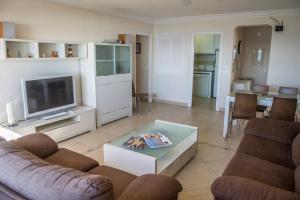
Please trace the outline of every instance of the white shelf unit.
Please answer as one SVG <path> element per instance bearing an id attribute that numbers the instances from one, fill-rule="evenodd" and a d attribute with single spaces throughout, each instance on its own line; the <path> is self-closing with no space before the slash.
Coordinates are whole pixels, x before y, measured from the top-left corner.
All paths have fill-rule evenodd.
<path id="1" fill-rule="evenodd" d="M 98 127 L 102 125 L 121 118 L 132 115 L 132 73 L 131 75 L 132 67 L 132 50 L 131 45 L 111 44 L 107 44 L 101 43 L 97 44 L 93 43 L 88 43 L 88 59 L 81 61 L 81 73 L 82 87 L 83 103 L 84 105 L 96 108 L 97 112 L 97 125 Z"/>
<path id="2" fill-rule="evenodd" d="M 87 43 L 80 43 L 60 42 L 38 41 L 31 40 L 15 39 L 10 39 L 2 38 L 0 41 L 0 60 L 18 60 L 22 61 L 27 60 L 47 60 L 70 59 L 82 59 L 87 58 Z M 71 46 L 73 55 L 70 57 L 68 57 L 68 49 L 69 45 Z M 54 50 L 58 53 L 58 57 L 52 57 L 51 55 Z"/>
<path id="3" fill-rule="evenodd" d="M 47 135 L 57 142 L 59 142 L 70 138 L 87 132 L 96 130 L 95 121 L 95 109 L 87 107 L 79 106 L 70 111 L 67 115 L 62 116 L 54 118 L 48 120 L 40 118 L 35 118 L 21 122 L 17 126 L 13 127 L 0 126 L 1 136 L 8 140 L 14 140 L 18 138 L 29 134 L 36 133 L 43 133 Z"/>
<path id="4" fill-rule="evenodd" d="M 39 58 L 54 58 L 52 57 L 51 56 L 52 52 L 54 51 L 58 53 L 58 57 L 56 58 L 65 58 L 66 56 L 65 51 L 65 47 L 64 43 L 54 43 L 44 42 L 40 42 L 39 44 L 38 42 L 39 48 Z"/>

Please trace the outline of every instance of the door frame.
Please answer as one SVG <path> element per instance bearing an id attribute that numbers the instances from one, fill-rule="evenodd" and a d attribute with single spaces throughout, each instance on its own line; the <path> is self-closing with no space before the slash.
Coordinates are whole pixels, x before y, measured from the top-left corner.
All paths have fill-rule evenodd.
<path id="1" fill-rule="evenodd" d="M 194 66 L 194 58 L 195 48 L 194 50 L 195 44 L 195 36 L 198 35 L 210 34 L 211 35 L 220 35 L 220 40 L 219 57 L 218 76 L 217 88 L 216 103 L 216 111 L 220 111 L 220 89 L 221 83 L 220 85 L 221 75 L 222 62 L 223 48 L 223 44 L 224 32 L 218 31 L 214 32 L 194 32 L 192 33 L 191 46 L 191 70 L 190 74 L 191 74 L 190 84 L 189 91 L 190 95 L 190 100 L 188 104 L 189 107 L 192 107 L 193 97 L 193 84 Z"/>
<path id="2" fill-rule="evenodd" d="M 151 102 L 152 102 L 153 98 L 153 88 L 152 84 L 153 72 L 153 38 L 152 34 L 148 33 L 139 32 L 135 32 L 134 35 L 134 47 L 133 52 L 134 50 L 135 66 L 134 64 L 135 70 L 135 77 L 136 75 L 136 41 L 136 37 L 137 35 L 144 36 L 148 37 L 149 41 L 148 58 L 148 94 L 149 96 L 148 101 Z"/>

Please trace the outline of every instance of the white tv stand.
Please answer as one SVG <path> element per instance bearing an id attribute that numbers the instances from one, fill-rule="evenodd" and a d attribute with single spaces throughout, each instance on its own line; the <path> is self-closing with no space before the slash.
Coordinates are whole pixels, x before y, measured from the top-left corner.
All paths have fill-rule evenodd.
<path id="1" fill-rule="evenodd" d="M 9 127 L 5 126 L 0 127 L 0 136 L 4 137 L 7 140 L 14 140 L 18 138 L 29 134 L 36 133 L 42 133 L 46 134 L 50 137 L 57 142 L 59 142 L 70 138 L 83 133 L 96 130 L 95 109 L 93 108 L 79 106 L 73 109 L 68 112 L 62 116 L 55 116 L 55 118 L 46 119 L 42 118 L 36 118 L 24 121 L 25 122 L 20 122 L 17 126 L 13 127 Z"/>
<path id="2" fill-rule="evenodd" d="M 48 120 L 59 117 L 66 115 L 70 114 L 68 113 L 70 112 L 58 112 L 60 113 L 51 114 L 53 115 L 48 115 L 44 117 L 42 117 L 42 119 L 47 120 Z"/>

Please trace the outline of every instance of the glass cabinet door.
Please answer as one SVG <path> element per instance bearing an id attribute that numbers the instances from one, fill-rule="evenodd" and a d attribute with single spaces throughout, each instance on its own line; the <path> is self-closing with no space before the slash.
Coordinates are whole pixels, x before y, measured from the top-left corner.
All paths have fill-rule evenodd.
<path id="1" fill-rule="evenodd" d="M 113 75 L 115 74 L 114 51 L 114 46 L 110 45 L 96 45 L 96 75 L 99 76 L 106 76 Z"/>
<path id="2" fill-rule="evenodd" d="M 116 46 L 115 49 L 115 56 L 116 74 L 126 74 L 131 72 L 131 51 L 130 46 Z"/>

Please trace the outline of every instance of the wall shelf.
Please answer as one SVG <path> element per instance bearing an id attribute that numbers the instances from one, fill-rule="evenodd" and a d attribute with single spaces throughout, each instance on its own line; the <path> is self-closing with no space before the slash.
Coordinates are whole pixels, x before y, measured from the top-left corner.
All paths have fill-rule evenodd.
<path id="1" fill-rule="evenodd" d="M 16 39 L 10 39 L 2 38 L 0 41 L 0 60 L 22 61 L 43 60 L 58 60 L 65 59 L 63 60 L 76 59 L 82 59 L 87 58 L 87 43 L 53 42 L 28 40 Z M 56 57 L 52 54 L 56 54 Z"/>

